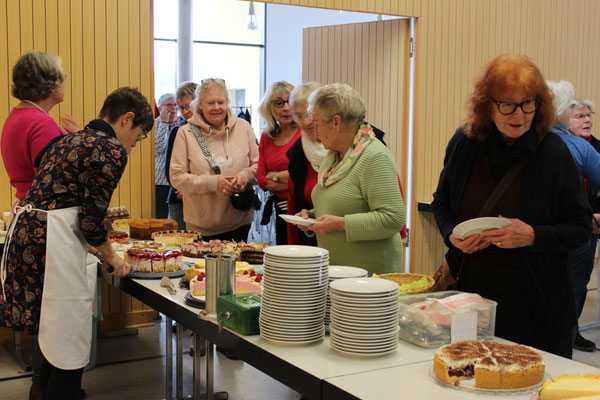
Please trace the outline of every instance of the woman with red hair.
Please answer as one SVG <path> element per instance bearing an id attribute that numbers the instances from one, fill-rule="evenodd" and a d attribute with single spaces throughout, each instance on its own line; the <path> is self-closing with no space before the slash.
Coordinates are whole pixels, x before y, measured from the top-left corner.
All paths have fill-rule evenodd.
<path id="1" fill-rule="evenodd" d="M 475 81 L 472 93 L 467 103 L 467 122 L 457 130 L 447 146 L 444 165 L 434 197 L 433 208 L 437 224 L 448 248 L 446 258 L 460 290 L 476 293 L 498 302 L 496 320 L 496 336 L 570 358 L 572 354 L 572 329 L 575 317 L 568 253 L 583 243 L 591 233 L 591 213 L 585 198 L 577 168 L 564 142 L 551 131 L 555 116 L 551 94 L 539 69 L 525 56 L 501 55 L 490 62 L 481 77 Z M 502 216 L 510 221 L 510 225 L 497 229 L 491 229 L 460 239 L 453 234 L 454 227 L 464 221 L 483 216 L 488 217 Z"/>

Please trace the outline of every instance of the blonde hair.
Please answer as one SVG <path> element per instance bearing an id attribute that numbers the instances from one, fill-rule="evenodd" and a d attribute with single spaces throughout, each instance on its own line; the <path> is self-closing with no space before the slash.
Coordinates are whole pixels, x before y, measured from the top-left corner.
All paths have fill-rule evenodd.
<path id="1" fill-rule="evenodd" d="M 279 81 L 272 84 L 270 88 L 266 92 L 259 106 L 258 110 L 260 114 L 266 122 L 265 133 L 269 138 L 273 139 L 280 133 L 281 129 L 273 114 L 272 105 L 273 101 L 285 93 L 291 93 L 295 87 L 286 81 Z"/>
<path id="2" fill-rule="evenodd" d="M 295 88 L 290 94 L 289 102 L 289 106 L 293 109 L 296 105 L 301 104 L 307 104 L 309 96 L 317 89 L 323 85 L 317 82 L 306 82 L 308 83 L 303 83 Z"/>
<path id="3" fill-rule="evenodd" d="M 366 116 L 366 107 L 362 99 L 356 90 L 347 84 L 337 83 L 319 87 L 308 99 L 309 104 L 308 111 L 311 114 L 315 109 L 319 110 L 320 117 L 326 122 L 330 122 L 335 115 L 339 115 L 343 125 L 350 127 L 354 125 L 357 129 L 364 120 Z"/>

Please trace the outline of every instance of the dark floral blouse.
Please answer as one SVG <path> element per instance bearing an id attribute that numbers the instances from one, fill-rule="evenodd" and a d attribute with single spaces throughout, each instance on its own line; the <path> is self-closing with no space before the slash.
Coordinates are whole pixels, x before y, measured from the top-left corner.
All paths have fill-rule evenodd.
<path id="1" fill-rule="evenodd" d="M 101 120 L 95 120 L 88 125 L 86 130 L 58 137 L 41 151 L 38 157 L 39 167 L 27 195 L 19 205 L 23 206 L 29 204 L 38 209 L 50 210 L 81 206 L 80 225 L 82 233 L 90 245 L 100 245 L 106 241 L 106 232 L 103 222 L 113 192 L 118 184 L 127 162 L 127 154 L 125 149 L 117 139 L 110 125 Z M 45 265 L 46 243 L 46 213 L 35 211 L 22 213 L 17 222 L 11 243 L 7 250 L 7 277 L 4 286 L 6 296 L 4 300 L 0 290 L 0 326 L 10 327 L 14 330 L 25 330 L 33 333 L 38 332 Z"/>

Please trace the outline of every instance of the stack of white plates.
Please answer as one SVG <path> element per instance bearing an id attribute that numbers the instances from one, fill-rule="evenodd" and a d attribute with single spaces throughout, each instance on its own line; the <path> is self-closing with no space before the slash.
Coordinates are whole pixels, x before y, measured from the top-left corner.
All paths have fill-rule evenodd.
<path id="1" fill-rule="evenodd" d="M 261 309 L 259 319 L 260 334 L 262 338 L 276 343 L 299 344 L 314 342 L 322 339 L 324 335 L 324 319 L 328 277 L 329 252 L 325 249 L 309 246 L 282 245 L 267 247 L 264 251 L 264 262 L 263 289 L 261 297 Z"/>
<path id="2" fill-rule="evenodd" d="M 368 271 L 364 269 L 348 266 L 335 266 L 329 265 L 329 281 L 330 283 L 335 280 L 349 278 L 354 278 L 367 277 Z M 329 331 L 330 317 L 331 302 L 329 293 L 329 289 L 327 293 L 326 304 L 326 308 L 324 322 L 326 331 Z"/>
<path id="3" fill-rule="evenodd" d="M 330 344 L 332 348 L 342 353 L 357 356 L 373 356 L 387 354 L 395 351 L 399 340 L 398 334 L 399 330 L 398 320 L 399 300 L 398 286 L 395 282 L 383 279 L 371 278 L 352 278 L 337 280 L 331 283 L 330 288 L 331 305 Z"/>

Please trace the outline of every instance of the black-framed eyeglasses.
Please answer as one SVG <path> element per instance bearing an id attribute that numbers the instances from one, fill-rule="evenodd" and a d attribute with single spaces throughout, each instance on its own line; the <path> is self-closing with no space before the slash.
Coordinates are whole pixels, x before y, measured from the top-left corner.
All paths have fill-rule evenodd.
<path id="1" fill-rule="evenodd" d="M 218 83 L 222 85 L 225 85 L 225 80 L 221 78 L 208 78 L 201 80 L 201 85 L 207 83 L 214 82 Z"/>
<path id="2" fill-rule="evenodd" d="M 148 134 L 148 132 L 143 128 L 141 128 L 142 132 L 142 135 L 140 135 L 136 138 L 136 142 L 139 142 L 147 138 Z"/>
<path id="3" fill-rule="evenodd" d="M 582 120 L 586 118 L 590 118 L 590 120 L 595 113 L 593 112 L 588 112 L 590 113 L 582 114 L 576 114 L 571 118 L 578 119 Z"/>
<path id="4" fill-rule="evenodd" d="M 191 104 L 192 103 L 182 106 L 176 106 L 177 110 L 190 110 L 192 109 Z"/>
<path id="5" fill-rule="evenodd" d="M 519 106 L 525 114 L 530 114 L 535 112 L 540 102 L 540 99 L 530 99 L 524 101 L 520 103 L 493 101 L 496 103 L 499 113 L 505 115 L 509 115 L 514 113 Z"/>
<path id="6" fill-rule="evenodd" d="M 279 100 L 274 100 L 272 103 L 276 108 L 280 108 L 284 107 L 285 104 L 289 104 L 289 98 L 288 100 L 278 99 Z"/>

